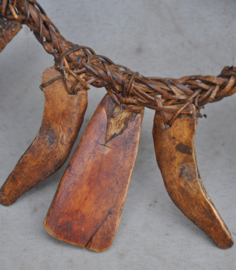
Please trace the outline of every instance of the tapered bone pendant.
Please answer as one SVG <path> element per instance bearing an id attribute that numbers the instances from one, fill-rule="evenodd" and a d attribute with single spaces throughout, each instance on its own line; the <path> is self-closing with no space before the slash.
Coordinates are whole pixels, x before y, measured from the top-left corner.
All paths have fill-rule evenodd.
<path id="1" fill-rule="evenodd" d="M 43 90 L 45 97 L 45 105 L 42 123 L 39 131 L 35 139 L 18 162 L 13 171 L 3 185 L 0 191 L 0 203 L 6 205 L 10 205 L 24 193 L 33 187 L 38 183 L 51 175 L 59 169 L 63 165 L 66 160 L 77 137 L 77 135 L 82 124 L 87 105 L 87 92 L 84 90 L 79 91 L 76 95 L 69 95 L 64 84 L 62 79 L 58 79 L 44 88 Z M 49 68 L 44 71 L 42 78 L 42 83 L 46 83 L 61 74 L 53 68 Z"/>
<path id="2" fill-rule="evenodd" d="M 109 95 L 106 95 L 99 105 L 90 122 L 78 146 L 62 179 L 53 201 L 44 222 L 44 226 L 47 232 L 58 239 L 96 251 L 102 251 L 107 249 L 112 243 L 118 227 L 122 211 L 129 185 L 138 149 L 141 127 L 142 115 L 125 110 L 120 113 L 120 108 Z"/>
<path id="3" fill-rule="evenodd" d="M 194 137 L 197 124 L 197 119 L 195 114 L 195 105 L 190 105 L 189 110 L 190 114 L 184 115 L 180 114 L 171 127 L 167 128 L 160 113 L 156 111 L 154 122 L 153 135 L 157 162 L 162 174 L 165 186 L 169 195 L 178 208 L 192 221 L 208 235 L 209 235 L 216 244 L 222 248 L 230 248 L 233 244 L 233 240 L 227 227 L 206 192 L 204 188 L 197 168 L 194 141 Z M 170 114 L 166 114 L 167 118 L 172 116 Z"/>

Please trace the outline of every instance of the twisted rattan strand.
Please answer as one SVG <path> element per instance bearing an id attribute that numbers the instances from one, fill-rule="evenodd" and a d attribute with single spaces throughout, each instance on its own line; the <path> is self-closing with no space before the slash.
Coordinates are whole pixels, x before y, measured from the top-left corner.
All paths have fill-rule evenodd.
<path id="1" fill-rule="evenodd" d="M 55 67 L 61 72 L 69 94 L 75 94 L 82 88 L 88 90 L 90 85 L 97 87 L 105 87 L 114 100 L 124 109 L 139 111 L 138 106 L 144 106 L 156 110 L 164 112 L 176 112 L 169 124 L 171 125 L 179 113 L 186 113 L 185 109 L 189 104 L 193 103 L 199 111 L 206 103 L 218 101 L 227 96 L 233 95 L 236 91 L 236 68 L 232 67 L 225 67 L 219 76 L 188 76 L 178 79 L 164 79 L 156 77 L 145 77 L 140 75 L 123 66 L 114 64 L 111 60 L 104 56 L 96 55 L 94 51 L 87 47 L 76 45 L 64 39 L 56 27 L 47 16 L 41 6 L 34 0 L 0 0 L 1 8 L 1 16 L 10 20 L 16 20 L 30 27 L 37 39 L 43 46 L 48 53 L 53 55 L 55 59 Z M 71 76 L 75 77 L 75 82 L 71 83 Z M 173 105 L 179 105 L 178 109 L 170 107 Z M 202 116 L 199 112 L 197 116 Z"/>

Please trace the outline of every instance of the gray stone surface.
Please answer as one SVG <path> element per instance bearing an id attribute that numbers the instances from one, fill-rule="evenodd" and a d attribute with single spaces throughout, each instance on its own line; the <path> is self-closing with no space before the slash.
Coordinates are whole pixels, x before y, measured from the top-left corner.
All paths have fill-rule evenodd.
<path id="1" fill-rule="evenodd" d="M 0 206 L 0 269 L 8 270 L 39 269 L 96 269 L 100 270 L 111 269 L 226 269 L 231 270 L 236 269 L 236 247 L 226 250 L 221 250 L 199 229 L 193 224 L 177 209 L 168 196 L 155 160 L 152 136 L 153 111 L 147 109 L 145 114 L 138 156 L 118 231 L 113 244 L 110 249 L 102 253 L 95 253 L 57 240 L 48 235 L 43 228 L 43 221 L 60 180 L 68 162 L 54 175 L 40 184 L 20 198 L 16 203 L 9 207 Z M 90 0 L 86 1 L 82 0 L 52 1 L 41 0 L 40 2 L 49 16 L 67 39 L 75 43 L 93 48 L 96 53 L 105 55 L 113 60 L 147 76 L 176 77 L 193 74 L 217 75 L 225 65 L 234 65 L 236 56 L 236 1 L 204 0 L 150 0 L 144 1 Z M 0 74 L 1 80 L 0 97 L 0 185 L 2 185 L 20 157 L 34 138 L 40 126 L 45 98 L 39 88 L 42 73 L 45 68 L 53 65 L 53 58 L 47 55 L 27 27 L 25 27 L 4 50 L 0 55 Z M 235 164 L 236 150 L 235 138 L 236 128 L 236 114 L 235 109 L 236 95 L 214 104 L 208 104 L 203 112 L 208 115 L 208 119 L 200 119 L 195 140 L 199 168 L 205 187 L 235 238 L 236 238 L 236 182 L 235 178 L 236 170 Z M 105 89 L 93 89 L 89 90 L 89 105 L 83 126 L 76 144 L 78 143 L 99 101 L 105 93 Z"/>

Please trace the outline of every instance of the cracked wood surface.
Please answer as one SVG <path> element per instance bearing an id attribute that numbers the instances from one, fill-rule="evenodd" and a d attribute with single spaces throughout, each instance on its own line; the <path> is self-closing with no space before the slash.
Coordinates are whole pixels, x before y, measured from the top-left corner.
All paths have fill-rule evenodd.
<path id="1" fill-rule="evenodd" d="M 6 205 L 10 205 L 24 193 L 33 187 L 38 183 L 51 175 L 59 169 L 65 162 L 77 137 L 80 128 L 82 124 L 87 105 L 87 92 L 84 90 L 79 91 L 76 95 L 68 95 L 62 79 L 59 79 L 50 84 L 43 89 L 45 97 L 45 103 L 43 119 L 40 129 L 35 139 L 18 162 L 10 175 L 0 190 L 0 203 Z M 45 83 L 61 74 L 53 68 L 47 68 L 42 75 L 42 83 Z"/>
<path id="2" fill-rule="evenodd" d="M 116 104 L 110 96 L 106 95 L 99 105 L 90 122 L 79 144 L 62 179 L 50 208 L 44 222 L 44 226 L 47 232 L 58 239 L 83 247 L 96 251 L 102 251 L 107 249 L 112 243 L 116 233 L 120 220 L 132 173 L 138 149 L 143 113 L 140 114 L 128 111 L 120 111 L 120 107 Z"/>
<path id="3" fill-rule="evenodd" d="M 157 161 L 159 167 L 168 193 L 174 203 L 185 215 L 208 235 L 220 248 L 230 248 L 233 244 L 233 239 L 228 229 L 205 190 L 197 167 L 194 142 L 194 137 L 197 125 L 197 118 L 195 114 L 179 115 L 171 127 L 167 127 L 164 123 L 160 112 L 156 112 L 154 120 L 153 136 Z M 190 113 L 195 111 L 194 105 L 190 105 L 188 108 Z M 171 117 L 170 113 L 166 114 L 167 118 Z"/>

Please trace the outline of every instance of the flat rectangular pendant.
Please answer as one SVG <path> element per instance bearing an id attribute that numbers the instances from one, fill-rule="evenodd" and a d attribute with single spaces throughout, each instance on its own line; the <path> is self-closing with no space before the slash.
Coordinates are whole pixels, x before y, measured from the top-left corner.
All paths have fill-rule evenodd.
<path id="1" fill-rule="evenodd" d="M 107 249 L 112 243 L 116 233 L 120 220 L 130 181 L 138 150 L 143 113 L 135 113 L 127 110 L 121 111 L 120 108 L 109 95 L 106 95 L 100 103 L 91 120 L 78 146 L 62 179 L 50 208 L 44 222 L 44 227 L 48 233 L 57 238 L 75 245 L 88 248 L 95 251 L 102 251 Z"/>

